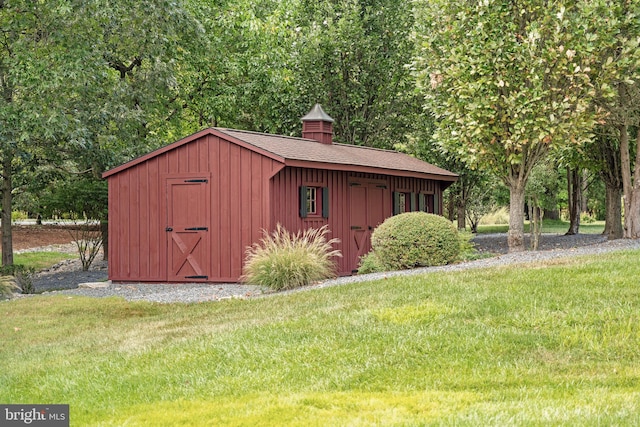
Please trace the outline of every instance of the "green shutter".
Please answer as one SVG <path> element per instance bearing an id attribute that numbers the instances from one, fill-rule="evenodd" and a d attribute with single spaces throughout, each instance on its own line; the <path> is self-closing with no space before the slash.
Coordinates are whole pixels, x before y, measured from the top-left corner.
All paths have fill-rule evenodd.
<path id="1" fill-rule="evenodd" d="M 426 195 L 424 194 L 418 194 L 418 199 L 419 211 L 424 212 L 426 212 Z"/>
<path id="2" fill-rule="evenodd" d="M 411 212 L 415 212 L 416 210 L 416 193 L 410 193 L 410 210 Z"/>
<path id="3" fill-rule="evenodd" d="M 399 197 L 400 197 L 398 192 L 393 192 L 393 215 L 397 215 L 399 212 Z"/>
<path id="4" fill-rule="evenodd" d="M 329 191 L 328 187 L 323 187 L 322 190 L 322 217 L 324 218 L 328 218 L 329 216 Z"/>
<path id="5" fill-rule="evenodd" d="M 437 191 L 434 193 L 433 200 L 434 200 L 433 213 L 439 215 L 440 213 L 439 199 L 439 195 Z"/>
<path id="6" fill-rule="evenodd" d="M 308 214 L 307 209 L 307 187 L 305 186 L 300 186 L 299 189 L 299 207 L 300 217 L 305 218 L 306 218 Z"/>

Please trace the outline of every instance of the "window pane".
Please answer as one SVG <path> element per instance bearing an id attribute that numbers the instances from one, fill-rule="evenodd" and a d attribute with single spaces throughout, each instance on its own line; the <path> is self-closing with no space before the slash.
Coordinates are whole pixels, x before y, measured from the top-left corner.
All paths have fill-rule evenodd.
<path id="1" fill-rule="evenodd" d="M 307 212 L 310 214 L 315 214 L 317 213 L 316 206 L 317 206 L 316 199 L 317 193 L 316 188 L 308 188 L 307 191 Z"/>
<path id="2" fill-rule="evenodd" d="M 399 193 L 398 198 L 398 204 L 399 204 L 398 208 L 398 212 L 400 213 L 404 213 L 407 211 L 406 206 L 406 194 L 404 193 Z"/>

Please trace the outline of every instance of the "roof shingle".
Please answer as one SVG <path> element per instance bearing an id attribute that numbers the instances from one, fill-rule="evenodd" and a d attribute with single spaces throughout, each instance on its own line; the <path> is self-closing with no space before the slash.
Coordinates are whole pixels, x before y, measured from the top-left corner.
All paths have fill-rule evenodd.
<path id="1" fill-rule="evenodd" d="M 367 147 L 335 143 L 331 144 L 324 144 L 308 139 L 221 128 L 215 128 L 217 131 L 273 154 L 286 160 L 295 161 L 362 167 L 401 171 L 440 176 L 440 178 L 449 181 L 455 181 L 457 175 L 451 172 L 405 154 L 394 151 Z"/>

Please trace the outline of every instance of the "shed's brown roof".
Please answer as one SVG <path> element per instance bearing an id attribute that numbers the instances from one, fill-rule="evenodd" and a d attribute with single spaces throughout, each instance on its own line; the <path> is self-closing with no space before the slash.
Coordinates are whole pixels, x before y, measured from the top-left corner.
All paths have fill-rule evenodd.
<path id="1" fill-rule="evenodd" d="M 351 166 L 409 172 L 439 176 L 439 178 L 448 181 L 456 181 L 457 175 L 451 172 L 405 154 L 394 151 L 351 145 L 335 143 L 331 144 L 323 144 L 313 140 L 222 128 L 216 128 L 218 131 L 282 158 L 288 163 L 294 161 L 335 165 Z"/>
<path id="2" fill-rule="evenodd" d="M 401 176 L 411 176 L 444 181 L 450 184 L 456 181 L 457 175 L 451 172 L 405 154 L 393 151 L 338 143 L 325 144 L 309 139 L 222 128 L 208 128 L 105 172 L 103 178 L 111 176 L 161 154 L 208 135 L 214 135 L 231 141 L 281 162 L 283 166 L 288 166 L 373 173 Z"/>

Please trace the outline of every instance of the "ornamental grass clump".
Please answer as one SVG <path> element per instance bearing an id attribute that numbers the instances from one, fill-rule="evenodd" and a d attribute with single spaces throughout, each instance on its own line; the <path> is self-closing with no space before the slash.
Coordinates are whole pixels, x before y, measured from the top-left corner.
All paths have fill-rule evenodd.
<path id="1" fill-rule="evenodd" d="M 342 257 L 340 251 L 333 248 L 334 244 L 338 243 L 339 239 L 326 240 L 330 231 L 326 225 L 318 229 L 311 228 L 295 233 L 290 232 L 279 224 L 270 235 L 266 230 L 262 239 L 247 249 L 242 281 L 248 283 L 265 287 L 274 290 L 285 290 L 307 285 L 314 281 L 335 277 L 336 268 L 335 257 Z"/>
<path id="2" fill-rule="evenodd" d="M 420 267 L 435 266 L 448 264 L 458 259 L 461 249 L 461 242 L 457 230 L 453 224 L 445 218 L 437 215 L 420 212 L 411 212 L 393 216 L 387 219 L 374 230 L 371 240 L 376 259 L 381 263 L 385 270 L 399 270 Z"/>
<path id="3" fill-rule="evenodd" d="M 12 298 L 14 294 L 20 292 L 20 287 L 16 283 L 16 278 L 12 276 L 8 276 L 0 276 L 0 300 Z"/>

